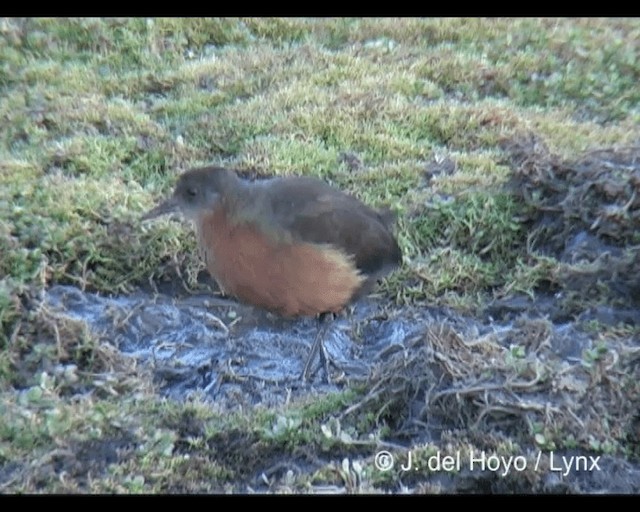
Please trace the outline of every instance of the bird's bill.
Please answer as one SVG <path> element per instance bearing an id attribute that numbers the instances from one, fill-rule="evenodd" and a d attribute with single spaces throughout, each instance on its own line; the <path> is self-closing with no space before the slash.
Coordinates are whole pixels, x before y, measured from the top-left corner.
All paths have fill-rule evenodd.
<path id="1" fill-rule="evenodd" d="M 142 216 L 141 221 L 145 221 L 151 219 L 164 215 L 177 212 L 179 210 L 179 206 L 176 200 L 172 197 L 159 204 L 155 207 Z"/>

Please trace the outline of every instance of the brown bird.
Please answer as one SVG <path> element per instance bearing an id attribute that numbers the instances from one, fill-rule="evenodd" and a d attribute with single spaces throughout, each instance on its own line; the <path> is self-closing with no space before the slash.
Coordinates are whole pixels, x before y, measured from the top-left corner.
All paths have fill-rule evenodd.
<path id="1" fill-rule="evenodd" d="M 178 210 L 194 223 L 198 240 L 209 272 L 224 292 L 245 302 L 286 317 L 320 315 L 320 326 L 328 314 L 338 312 L 370 290 L 378 279 L 400 265 L 403 256 L 391 230 L 393 216 L 387 212 L 374 210 L 357 199 L 317 179 L 309 177 L 286 177 L 252 181 L 243 180 L 233 171 L 218 167 L 207 167 L 187 171 L 179 177 L 172 196 L 144 215 L 142 221 Z M 303 379 L 307 378 L 310 363 L 320 345 L 326 365 L 326 355 L 321 341 L 324 330 L 320 328 L 303 372 Z"/>

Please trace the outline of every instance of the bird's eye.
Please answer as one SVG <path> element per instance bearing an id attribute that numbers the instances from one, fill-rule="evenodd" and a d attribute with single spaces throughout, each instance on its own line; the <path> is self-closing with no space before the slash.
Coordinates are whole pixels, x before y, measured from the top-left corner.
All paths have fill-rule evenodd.
<path id="1" fill-rule="evenodd" d="M 187 189 L 187 196 L 191 198 L 195 198 L 197 195 L 197 189 L 193 187 Z"/>

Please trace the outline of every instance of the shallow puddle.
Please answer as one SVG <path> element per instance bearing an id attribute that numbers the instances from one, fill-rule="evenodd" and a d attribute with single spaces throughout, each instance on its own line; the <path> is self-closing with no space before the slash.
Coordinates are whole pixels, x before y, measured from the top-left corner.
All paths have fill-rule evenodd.
<path id="1" fill-rule="evenodd" d="M 359 301 L 353 308 L 329 324 L 323 341 L 330 360 L 329 379 L 318 357 L 313 363 L 314 373 L 308 383 L 300 378 L 319 325 L 315 318 L 286 320 L 251 307 L 207 295 L 179 297 L 139 294 L 117 297 L 102 296 L 66 286 L 53 286 L 45 292 L 46 306 L 61 315 L 86 322 L 104 343 L 108 343 L 152 368 L 161 394 L 180 401 L 196 394 L 224 409 L 282 405 L 293 398 L 341 390 L 351 381 L 363 381 L 379 395 L 363 398 L 361 405 L 382 397 L 407 412 L 395 434 L 410 446 L 439 441 L 443 431 L 474 431 L 483 421 L 488 432 L 500 425 L 521 432 L 524 420 L 563 424 L 568 431 L 579 430 L 592 423 L 598 429 L 599 404 L 610 401 L 608 388 L 594 382 L 585 358 L 598 342 L 597 333 L 587 333 L 574 322 L 552 323 L 543 316 L 531 317 L 521 311 L 512 322 L 497 322 L 487 313 L 482 321 L 437 308 L 390 308 L 372 297 Z M 601 457 L 602 472 L 574 472 L 565 477 L 551 470 L 542 481 L 546 492 L 634 492 L 640 489 L 640 468 L 621 457 Z M 462 473 L 457 477 L 433 476 L 448 492 L 523 492 L 492 473 Z M 607 370 L 619 375 L 638 363 L 639 341 L 630 339 L 610 344 L 609 353 L 615 356 Z M 619 405 L 609 413 L 628 422 L 631 404 Z M 550 380 L 542 374 L 550 368 L 560 369 L 560 375 Z M 607 475 L 612 467 L 626 476 L 612 481 Z M 513 303 L 503 309 L 503 318 L 513 318 Z M 495 409 L 498 414 L 485 414 Z"/>

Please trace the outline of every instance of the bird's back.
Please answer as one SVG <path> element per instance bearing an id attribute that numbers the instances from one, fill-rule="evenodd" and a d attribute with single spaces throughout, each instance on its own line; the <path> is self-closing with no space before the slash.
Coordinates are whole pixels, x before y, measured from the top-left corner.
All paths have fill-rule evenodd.
<path id="1" fill-rule="evenodd" d="M 393 234 L 392 228 L 394 217 L 389 211 L 377 211 L 356 198 L 330 186 L 321 180 L 305 177 L 275 179 L 266 186 L 272 220 L 279 228 L 290 234 L 293 239 L 309 243 L 330 245 L 354 259 L 357 268 L 366 275 L 378 274 L 399 265 L 401 261 L 401 252 Z"/>

